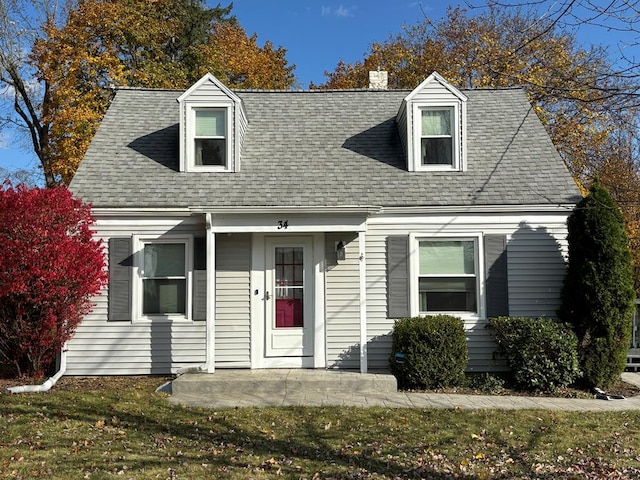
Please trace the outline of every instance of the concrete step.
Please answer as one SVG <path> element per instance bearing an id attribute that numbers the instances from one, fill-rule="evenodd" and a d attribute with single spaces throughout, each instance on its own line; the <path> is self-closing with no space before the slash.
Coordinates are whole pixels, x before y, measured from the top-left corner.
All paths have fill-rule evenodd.
<path id="1" fill-rule="evenodd" d="M 189 395 L 218 395 L 223 394 L 232 398 L 236 394 L 241 395 L 251 392 L 263 394 L 287 392 L 301 392 L 344 393 L 349 392 L 357 394 L 380 393 L 389 393 L 398 391 L 395 377 L 391 374 L 383 373 L 362 374 L 357 372 L 329 370 L 296 369 L 242 370 L 227 370 L 219 369 L 214 374 L 196 373 L 186 373 L 173 380 L 171 387 L 172 394 Z"/>

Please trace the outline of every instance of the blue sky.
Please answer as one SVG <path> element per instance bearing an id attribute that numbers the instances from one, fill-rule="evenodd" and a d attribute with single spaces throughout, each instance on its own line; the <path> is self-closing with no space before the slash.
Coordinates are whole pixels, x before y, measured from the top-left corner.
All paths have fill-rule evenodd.
<path id="1" fill-rule="evenodd" d="M 295 73 L 300 87 L 307 88 L 311 81 L 317 84 L 325 82 L 324 72 L 333 70 L 340 59 L 348 63 L 363 59 L 372 42 L 386 40 L 390 35 L 400 32 L 403 25 L 412 25 L 422 20 L 426 14 L 430 19 L 437 19 L 443 16 L 448 5 L 456 6 L 465 2 L 442 2 L 435 0 L 412 1 L 408 0 L 354 0 L 350 1 L 312 0 L 235 0 L 233 11 L 240 23 L 249 34 L 257 33 L 260 45 L 267 40 L 286 49 L 289 62 L 296 65 Z M 38 165 L 28 146 L 20 148 L 14 139 L 5 133 L 0 135 L 0 167 L 9 169 L 18 168 L 32 168 Z M 615 36 L 601 29 L 582 29 L 577 35 L 585 44 L 615 42 Z M 218 4 L 218 0 L 207 0 L 210 5 Z M 473 0 L 472 4 L 481 5 L 483 0 Z M 225 5 L 229 2 L 225 0 L 220 4 Z"/>

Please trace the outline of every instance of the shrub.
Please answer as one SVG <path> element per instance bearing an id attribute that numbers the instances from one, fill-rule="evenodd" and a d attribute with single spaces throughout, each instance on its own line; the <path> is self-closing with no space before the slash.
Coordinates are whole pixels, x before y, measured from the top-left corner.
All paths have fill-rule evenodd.
<path id="1" fill-rule="evenodd" d="M 567 222 L 568 227 L 569 261 L 562 292 L 562 303 L 559 313 L 562 320 L 572 324 L 578 337 L 580 362 L 586 385 L 606 388 L 618 380 L 626 364 L 626 356 L 629 349 L 635 303 L 631 258 L 622 214 L 606 189 L 596 181 L 591 187 L 588 195 L 576 207 Z"/>
<path id="2" fill-rule="evenodd" d="M 458 318 L 446 315 L 429 316 L 399 319 L 395 324 L 392 336 L 392 352 L 390 358 L 390 366 L 392 373 L 397 377 L 399 387 L 403 389 L 419 389 L 434 388 L 457 385 L 464 381 L 464 373 L 468 360 L 468 351 L 463 321 Z"/>
<path id="3" fill-rule="evenodd" d="M 47 189 L 6 186 L 0 189 L 0 356 L 13 365 L 19 375 L 41 376 L 63 346 L 73 335 L 78 324 L 91 307 L 91 297 L 98 293 L 107 280 L 105 261 L 100 242 L 92 239 L 90 207 L 75 199 L 67 189 L 62 187 Z"/>
<path id="4" fill-rule="evenodd" d="M 467 377 L 467 387 L 489 394 L 497 394 L 505 390 L 506 381 L 503 378 L 497 375 L 486 372 L 476 374 L 472 374 Z"/>
<path id="5" fill-rule="evenodd" d="M 552 391 L 558 388 L 567 386 L 575 382 L 580 373 L 577 354 L 577 339 L 575 334 L 569 326 L 547 318 L 499 317 L 489 319 L 488 326 L 494 335 L 498 348 L 497 353 L 506 360 L 508 366 L 512 369 L 515 381 L 519 387 L 528 390 Z"/>

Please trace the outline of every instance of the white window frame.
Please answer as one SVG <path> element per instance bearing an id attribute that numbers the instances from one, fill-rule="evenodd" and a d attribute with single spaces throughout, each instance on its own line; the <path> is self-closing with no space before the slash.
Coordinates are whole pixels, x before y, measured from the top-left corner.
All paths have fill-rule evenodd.
<path id="1" fill-rule="evenodd" d="M 485 298 L 484 257 L 483 237 L 482 233 L 475 233 L 443 234 L 428 234 L 418 233 L 410 234 L 410 296 L 411 316 L 437 315 L 441 314 L 446 315 L 452 315 L 467 320 L 477 320 L 486 317 Z M 475 253 L 476 301 L 476 312 L 460 311 L 430 311 L 426 312 L 420 311 L 419 286 L 420 271 L 419 268 L 419 243 L 423 241 L 473 241 Z"/>
<path id="2" fill-rule="evenodd" d="M 461 106 L 459 102 L 434 103 L 421 103 L 413 103 L 413 161 L 415 171 L 460 171 L 464 170 L 464 165 L 461 146 L 463 137 L 461 117 Z M 422 162 L 421 145 L 422 135 L 422 110 L 431 110 L 436 111 L 449 110 L 451 114 L 452 159 L 451 164 L 444 164 L 424 165 Z"/>
<path id="3" fill-rule="evenodd" d="M 155 235 L 134 235 L 133 239 L 134 255 L 134 266 L 132 292 L 133 314 L 133 322 L 143 323 L 148 322 L 179 321 L 192 321 L 193 293 L 193 235 L 187 235 L 176 236 L 168 235 L 159 236 Z M 144 246 L 151 244 L 164 244 L 184 244 L 185 248 L 185 314 L 169 314 L 149 315 L 143 313 L 143 301 L 144 295 L 143 284 Z"/>
<path id="4" fill-rule="evenodd" d="M 232 105 L 224 103 L 187 103 L 186 108 L 185 142 L 186 168 L 187 171 L 207 172 L 227 172 L 232 170 L 232 160 L 235 147 L 232 132 L 232 126 L 233 122 L 232 113 Z M 223 110 L 225 113 L 225 154 L 224 165 L 196 165 L 195 138 L 196 140 L 196 112 L 203 110 Z"/>

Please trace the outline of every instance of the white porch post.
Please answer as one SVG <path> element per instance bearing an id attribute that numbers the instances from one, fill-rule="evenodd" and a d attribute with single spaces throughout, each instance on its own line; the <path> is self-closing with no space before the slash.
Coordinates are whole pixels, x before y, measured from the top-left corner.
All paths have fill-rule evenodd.
<path id="1" fill-rule="evenodd" d="M 212 229 L 212 221 L 210 212 L 205 214 L 206 228 L 206 303 L 206 364 L 208 373 L 215 373 L 215 332 L 216 288 L 215 255 L 216 251 L 215 238 L 215 234 Z"/>
<path id="2" fill-rule="evenodd" d="M 367 364 L 368 360 L 367 349 L 367 330 L 366 299 L 366 269 L 365 246 L 365 241 L 366 239 L 364 231 L 358 232 L 359 254 L 359 286 L 360 308 L 360 369 L 361 373 L 367 373 Z"/>

